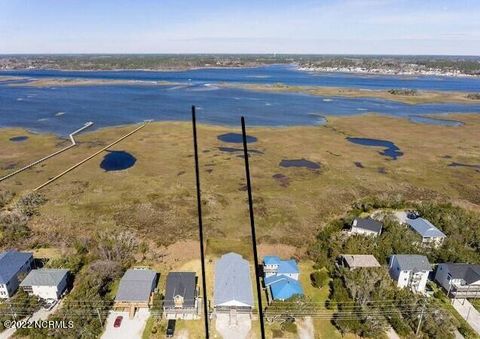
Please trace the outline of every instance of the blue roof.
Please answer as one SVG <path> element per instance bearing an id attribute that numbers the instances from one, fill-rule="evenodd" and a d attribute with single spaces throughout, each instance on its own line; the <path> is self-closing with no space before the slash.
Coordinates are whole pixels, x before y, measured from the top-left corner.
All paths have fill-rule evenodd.
<path id="1" fill-rule="evenodd" d="M 272 296 L 274 300 L 286 300 L 294 296 L 299 295 L 303 295 L 303 289 L 301 285 L 298 281 L 283 275 L 278 275 L 280 276 L 270 277 L 265 279 L 267 285 L 267 279 L 272 278 L 269 285 L 271 290 Z"/>
<path id="2" fill-rule="evenodd" d="M 25 263 L 27 263 L 29 259 L 33 257 L 32 253 L 21 252 L 13 251 L 9 251 L 0 253 L 0 283 L 5 284 L 11 280 L 19 271 Z"/>
<path id="3" fill-rule="evenodd" d="M 427 220 L 419 217 L 415 219 L 406 218 L 406 223 L 423 237 L 429 238 L 436 237 L 446 237 L 446 235 L 437 228 L 431 223 Z"/>
<path id="4" fill-rule="evenodd" d="M 291 259 L 292 260 L 282 260 L 279 265 L 278 272 L 278 274 L 291 273 L 299 273 L 298 265 L 297 264 L 295 260 Z"/>
<path id="5" fill-rule="evenodd" d="M 265 256 L 263 261 L 265 265 L 279 265 L 281 261 L 281 259 L 277 256 Z"/>

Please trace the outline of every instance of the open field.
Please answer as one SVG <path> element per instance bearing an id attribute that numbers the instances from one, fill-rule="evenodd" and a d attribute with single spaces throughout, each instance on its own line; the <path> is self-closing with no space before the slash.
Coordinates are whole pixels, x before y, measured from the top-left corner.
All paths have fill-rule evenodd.
<path id="1" fill-rule="evenodd" d="M 450 91 L 417 91 L 415 95 L 395 94 L 388 93 L 389 90 L 375 90 L 338 87 L 306 86 L 296 86 L 281 84 L 238 84 L 224 83 L 223 86 L 241 88 L 257 91 L 280 92 L 289 92 L 302 93 L 311 95 L 326 96 L 348 97 L 355 98 L 377 98 L 411 104 L 440 103 L 452 102 L 457 103 L 479 103 L 479 100 L 469 98 L 466 93 Z"/>
<path id="2" fill-rule="evenodd" d="M 251 166 L 259 244 L 285 244 L 297 249 L 300 256 L 323 224 L 335 216 L 342 214 L 352 202 L 363 197 L 382 194 L 398 194 L 410 199 L 431 199 L 442 198 L 478 210 L 480 202 L 480 180 L 478 169 L 466 167 L 448 167 L 453 162 L 474 165 L 480 164 L 480 146 L 476 137 L 480 132 L 480 116 L 459 115 L 454 118 L 466 122 L 464 127 L 450 127 L 413 124 L 403 119 L 369 115 L 343 118 L 330 118 L 327 126 L 282 128 L 250 128 L 248 133 L 257 137 L 259 142 L 250 144 L 250 148 L 264 153 L 252 153 Z M 98 231 L 130 230 L 148 246 L 142 253 L 155 260 L 164 255 L 165 246 L 187 239 L 197 239 L 197 225 L 191 127 L 189 123 L 153 123 L 112 149 L 127 151 L 137 159 L 134 166 L 126 170 L 107 172 L 99 167 L 103 155 L 98 156 L 41 191 L 48 200 L 29 224 L 35 237 L 18 246 L 38 246 L 67 247 L 80 237 L 91 237 Z M 208 253 L 219 254 L 226 238 L 230 248 L 246 255 L 251 251 L 249 244 L 250 232 L 246 199 L 243 160 L 238 152 L 223 152 L 218 147 L 241 147 L 217 140 L 217 135 L 232 131 L 229 127 L 199 126 L 201 176 L 204 206 L 204 219 Z M 87 155 L 93 153 L 133 127 L 127 126 L 99 130 L 79 135 L 79 146 L 2 183 L 2 188 L 21 194 L 41 184 Z M 0 176 L 65 145 L 66 141 L 55 136 L 33 134 L 17 129 L 3 129 L 0 139 Z M 344 139 L 348 136 L 377 138 L 393 141 L 404 154 L 397 160 L 390 160 L 378 153 L 382 148 L 355 145 Z M 320 170 L 279 167 L 280 160 L 301 158 L 320 163 Z M 23 142 L 10 142 L 9 137 L 28 134 L 29 139 Z"/>

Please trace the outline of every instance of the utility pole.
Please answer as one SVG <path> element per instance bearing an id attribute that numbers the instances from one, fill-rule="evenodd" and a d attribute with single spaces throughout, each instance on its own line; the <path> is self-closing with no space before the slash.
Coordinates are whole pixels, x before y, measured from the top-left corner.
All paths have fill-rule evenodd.
<path id="1" fill-rule="evenodd" d="M 249 163 L 249 157 L 247 143 L 247 138 L 245 124 L 245 120 L 243 116 L 241 118 L 242 132 L 243 142 L 244 156 L 248 198 L 252 240 L 253 247 L 254 261 L 258 303 L 261 332 L 261 338 L 265 339 L 265 333 L 263 313 L 262 298 L 262 291 L 260 283 L 260 274 L 258 266 L 258 259 L 256 237 L 253 204 L 252 192 L 251 185 Z"/>
<path id="2" fill-rule="evenodd" d="M 422 307 L 421 312 L 419 317 L 419 321 L 416 331 L 416 335 L 418 335 L 421 327 L 421 325 L 423 318 L 424 313 L 426 304 L 424 300 L 422 303 Z"/>
<path id="3" fill-rule="evenodd" d="M 199 233 L 200 251 L 201 259 L 202 279 L 203 299 L 204 321 L 205 331 L 205 335 L 206 339 L 209 339 L 208 312 L 206 282 L 205 256 L 204 249 L 203 227 L 202 212 L 201 192 L 199 168 L 198 149 L 197 135 L 196 124 L 196 117 L 195 106 L 192 106 L 192 121 L 193 135 L 194 149 L 195 167 L 196 181 L 197 203 L 198 215 Z"/>

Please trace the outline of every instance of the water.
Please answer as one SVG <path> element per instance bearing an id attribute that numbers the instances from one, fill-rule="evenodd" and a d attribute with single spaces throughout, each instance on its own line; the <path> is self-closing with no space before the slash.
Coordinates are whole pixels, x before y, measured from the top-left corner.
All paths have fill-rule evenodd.
<path id="1" fill-rule="evenodd" d="M 107 153 L 104 157 L 100 165 L 100 167 L 106 171 L 115 171 L 124 170 L 133 166 L 136 162 L 136 158 L 128 152 L 122 151 L 107 151 Z"/>
<path id="2" fill-rule="evenodd" d="M 391 158 L 394 160 L 403 155 L 399 148 L 392 142 L 387 140 L 383 140 L 366 138 L 361 138 L 347 137 L 346 139 L 351 142 L 359 145 L 373 147 L 381 147 L 385 149 L 381 152 L 378 153 Z"/>
<path id="3" fill-rule="evenodd" d="M 409 117 L 410 121 L 423 124 L 430 124 L 447 126 L 456 127 L 462 126 L 466 123 L 457 120 L 445 119 L 428 117 L 426 116 L 421 116 L 416 115 L 414 116 Z"/>
<path id="4" fill-rule="evenodd" d="M 402 117 L 455 113 L 480 113 L 480 103 L 462 104 L 455 103 L 410 105 L 382 99 L 314 96 L 296 93 L 273 93 L 221 87 L 220 82 L 237 83 L 241 82 L 260 83 L 271 83 L 280 82 L 293 85 L 311 85 L 381 89 L 406 87 L 433 90 L 448 90 L 480 92 L 480 79 L 468 78 L 369 76 L 336 73 L 315 75 L 284 66 L 239 69 L 210 69 L 179 72 L 152 72 L 130 71 L 96 72 L 46 71 L 18 71 L 0 72 L 0 75 L 21 75 L 38 78 L 49 77 L 76 77 L 83 78 L 147 80 L 151 83 L 132 84 L 44 87 L 18 86 L 22 81 L 18 81 L 15 87 L 0 81 L 0 127 L 21 127 L 43 132 L 51 132 L 63 136 L 80 127 L 87 121 L 95 121 L 93 129 L 124 124 L 136 123 L 148 119 L 163 121 L 190 121 L 190 105 L 196 105 L 198 122 L 204 123 L 240 127 L 240 116 L 245 115 L 248 126 L 311 126 L 325 123 L 325 115 L 354 115 L 369 112 Z M 159 85 L 155 81 L 166 81 L 180 82 L 180 85 Z"/>
<path id="5" fill-rule="evenodd" d="M 27 140 L 28 138 L 28 136 L 16 136 L 9 138 L 10 141 L 15 142 L 22 142 Z"/>
<path id="6" fill-rule="evenodd" d="M 280 162 L 279 166 L 284 167 L 302 167 L 315 170 L 320 168 L 320 164 L 301 158 L 303 159 L 291 159 L 293 160 L 284 159 Z"/>
<path id="7" fill-rule="evenodd" d="M 229 143 L 243 143 L 243 139 L 242 134 L 234 133 L 228 133 L 217 136 L 218 140 Z M 246 142 L 249 143 L 253 143 L 257 141 L 257 138 L 253 136 L 247 135 L 246 136 Z"/>

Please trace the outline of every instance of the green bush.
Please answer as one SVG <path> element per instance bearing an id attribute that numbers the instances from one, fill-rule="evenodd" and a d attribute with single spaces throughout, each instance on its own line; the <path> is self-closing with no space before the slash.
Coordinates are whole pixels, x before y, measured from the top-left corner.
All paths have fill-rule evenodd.
<path id="1" fill-rule="evenodd" d="M 329 278 L 328 272 L 325 270 L 319 270 L 321 271 L 316 271 L 312 272 L 310 276 L 311 282 L 314 287 L 321 288 L 325 286 L 328 282 Z"/>

